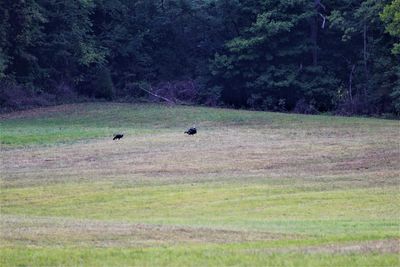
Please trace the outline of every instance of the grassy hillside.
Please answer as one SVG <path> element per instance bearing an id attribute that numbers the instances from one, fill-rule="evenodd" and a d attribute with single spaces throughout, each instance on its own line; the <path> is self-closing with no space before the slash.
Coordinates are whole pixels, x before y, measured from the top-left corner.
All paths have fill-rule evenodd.
<path id="1" fill-rule="evenodd" d="M 4 266 L 72 265 L 105 266 L 110 265 L 169 266 L 229 265 L 260 266 L 398 266 L 400 232 L 399 155 L 399 121 L 321 116 L 310 116 L 192 107 L 170 107 L 155 105 L 106 104 L 98 103 L 60 106 L 1 115 L 0 121 L 1 133 L 0 199 L 1 209 L 0 264 Z M 196 136 L 184 136 L 183 131 L 195 123 L 199 131 Z M 112 142 L 112 135 L 118 132 L 126 134 L 122 140 Z"/>

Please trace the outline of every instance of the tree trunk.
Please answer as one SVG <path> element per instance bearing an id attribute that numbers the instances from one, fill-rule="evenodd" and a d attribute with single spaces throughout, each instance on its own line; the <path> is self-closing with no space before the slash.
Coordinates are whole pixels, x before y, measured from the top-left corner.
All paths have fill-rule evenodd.
<path id="1" fill-rule="evenodd" d="M 317 51 L 318 47 L 317 42 L 318 29 L 317 24 L 317 18 L 315 17 L 314 16 L 313 21 L 311 27 L 311 32 L 312 50 L 312 62 L 313 66 L 316 66 L 318 63 L 318 55 Z"/>
<path id="2" fill-rule="evenodd" d="M 312 52 L 312 62 L 313 66 L 317 66 L 318 62 L 318 41 L 317 43 L 318 35 L 318 16 L 319 0 L 314 0 L 314 4 L 315 14 L 312 19 L 311 24 L 311 32 Z"/>
<path id="3" fill-rule="evenodd" d="M 369 79 L 368 67 L 368 63 L 367 46 L 367 27 L 366 23 L 364 23 L 363 32 L 363 53 L 364 71 L 365 78 L 364 89 L 364 97 L 368 96 L 367 95 L 367 91 Z"/>
<path id="4" fill-rule="evenodd" d="M 326 20 L 326 16 L 322 13 L 319 11 L 325 11 L 326 7 L 321 3 L 321 0 L 314 0 L 313 5 L 314 3 L 314 11 L 315 13 L 311 21 L 311 36 L 310 36 L 312 44 L 312 58 L 313 66 L 319 65 L 318 64 L 318 20 L 319 16 L 322 17 L 323 21 L 322 20 L 321 28 L 324 29 Z"/>
<path id="5" fill-rule="evenodd" d="M 355 70 L 356 65 L 354 64 L 353 64 L 350 72 L 349 79 L 349 85 L 348 94 L 351 104 L 352 110 L 353 108 L 353 98 L 352 93 L 353 95 L 352 88 L 353 74 Z M 352 111 L 353 113 L 353 110 Z"/>

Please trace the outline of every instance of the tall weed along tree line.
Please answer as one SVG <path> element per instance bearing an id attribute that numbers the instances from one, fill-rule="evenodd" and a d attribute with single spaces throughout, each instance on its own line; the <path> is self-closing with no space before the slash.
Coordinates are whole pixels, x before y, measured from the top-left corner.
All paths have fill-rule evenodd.
<path id="1" fill-rule="evenodd" d="M 0 102 L 2 106 L 24 104 L 16 100 L 20 95 L 42 96 L 62 102 L 73 96 L 80 95 L 111 100 L 115 98 L 136 98 L 146 96 L 149 91 L 178 100 L 214 105 L 227 105 L 242 108 L 310 113 L 332 111 L 344 114 L 361 114 L 400 113 L 400 0 L 385 1 L 365 0 L 155 0 L 0 0 Z"/>

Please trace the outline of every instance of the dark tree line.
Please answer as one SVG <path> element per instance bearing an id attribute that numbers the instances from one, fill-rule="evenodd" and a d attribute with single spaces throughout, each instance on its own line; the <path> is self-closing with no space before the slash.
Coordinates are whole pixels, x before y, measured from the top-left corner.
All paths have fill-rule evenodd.
<path id="1" fill-rule="evenodd" d="M 30 103 L 17 100 L 25 97 L 31 100 L 39 96 L 51 102 L 63 102 L 79 96 L 109 99 L 135 99 L 147 96 L 158 96 L 175 101 L 214 105 L 225 105 L 243 108 L 311 113 L 331 111 L 343 114 L 363 114 L 400 113 L 400 0 L 387 1 L 365 0 L 164 0 L 0 0 L 0 104 L 15 106 Z"/>

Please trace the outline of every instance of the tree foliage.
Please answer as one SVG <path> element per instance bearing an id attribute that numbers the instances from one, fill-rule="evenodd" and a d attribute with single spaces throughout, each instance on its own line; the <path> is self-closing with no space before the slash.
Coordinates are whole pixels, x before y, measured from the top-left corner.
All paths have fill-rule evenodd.
<path id="1" fill-rule="evenodd" d="M 381 15 L 382 20 L 386 23 L 386 31 L 391 35 L 395 37 L 397 37 L 398 41 L 394 45 L 392 52 L 395 54 L 400 54 L 400 4 L 400 0 L 393 0 L 393 2 L 387 5 L 384 9 Z"/>
<path id="2" fill-rule="evenodd" d="M 2 0 L 0 4 L 0 78 L 3 83 L 20 85 L 31 93 L 57 94 L 60 86 L 71 88 L 82 95 L 110 99 L 117 97 L 141 97 L 145 92 L 137 90 L 137 84 L 186 84 L 196 83 L 196 102 L 215 105 L 220 104 L 253 109 L 287 111 L 294 110 L 307 113 L 334 111 L 345 114 L 400 113 L 400 74 L 399 69 L 400 39 L 400 1 L 351 0 L 231 0 L 134 0 Z"/>

